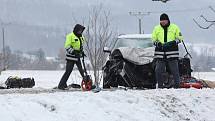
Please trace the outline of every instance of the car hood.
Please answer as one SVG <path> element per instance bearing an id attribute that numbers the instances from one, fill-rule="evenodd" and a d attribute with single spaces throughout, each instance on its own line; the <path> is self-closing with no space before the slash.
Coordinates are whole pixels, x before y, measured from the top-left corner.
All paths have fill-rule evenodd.
<path id="1" fill-rule="evenodd" d="M 153 61 L 153 58 L 155 49 L 154 47 L 144 48 L 135 48 L 125 47 L 121 47 L 117 49 L 121 52 L 121 53 L 124 59 L 125 59 L 137 65 L 142 65 L 147 64 Z"/>

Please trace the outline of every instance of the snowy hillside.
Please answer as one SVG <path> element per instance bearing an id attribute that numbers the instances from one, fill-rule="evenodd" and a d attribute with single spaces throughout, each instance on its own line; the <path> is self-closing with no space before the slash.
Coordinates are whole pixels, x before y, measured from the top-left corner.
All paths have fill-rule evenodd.
<path id="1" fill-rule="evenodd" d="M 206 43 L 197 43 L 193 44 L 189 43 L 187 44 L 188 46 L 188 48 L 192 48 L 194 52 L 195 52 L 199 55 L 203 54 L 204 55 L 211 56 L 215 56 L 215 45 L 214 44 Z"/>
<path id="2" fill-rule="evenodd" d="M 1 114 L 0 112 L 1 121 L 87 121 L 151 121 L 215 121 L 214 111 L 215 112 L 215 89 L 203 89 L 199 90 L 195 89 L 156 89 L 154 90 L 133 90 L 103 91 L 99 93 L 87 92 L 62 92 L 34 94 L 5 94 L 0 96 Z M 9 76 L 34 77 L 36 82 L 36 87 L 43 87 L 50 88 L 56 86 L 64 71 L 4 71 L 0 76 L 1 83 Z M 204 76 L 205 79 L 215 80 L 215 73 L 198 73 L 198 77 Z M 76 71 L 72 73 L 76 75 L 70 77 L 69 82 L 70 83 L 74 82 L 79 83 L 80 77 Z M 197 73 L 193 74 L 197 76 Z"/>
<path id="3" fill-rule="evenodd" d="M 187 48 L 191 55 L 195 53 L 195 54 L 199 55 L 212 56 L 214 57 L 215 55 L 215 46 L 214 44 L 206 43 L 187 43 L 185 42 Z M 185 51 L 183 44 L 179 44 L 180 50 L 182 50 L 182 54 L 181 52 L 182 55 L 186 54 Z"/>

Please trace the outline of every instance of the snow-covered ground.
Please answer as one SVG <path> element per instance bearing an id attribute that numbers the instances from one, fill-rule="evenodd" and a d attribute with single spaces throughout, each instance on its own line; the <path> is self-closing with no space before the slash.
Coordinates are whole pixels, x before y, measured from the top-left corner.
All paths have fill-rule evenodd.
<path id="1" fill-rule="evenodd" d="M 6 79 L 10 76 L 16 76 L 24 78 L 27 77 L 33 77 L 35 81 L 36 82 L 35 87 L 52 88 L 58 85 L 59 82 L 64 72 L 65 71 L 45 71 L 23 70 L 11 70 L 7 71 L 3 71 L 1 75 L 0 76 L 0 83 L 6 81 Z M 68 80 L 68 84 L 71 83 L 79 83 L 81 80 L 81 76 L 78 71 L 73 71 L 69 79 Z"/>
<path id="2" fill-rule="evenodd" d="M 0 117 L 0 121 L 96 121 L 166 121 L 215 121 L 215 89 L 161 89 L 155 89 L 153 90 L 131 90 L 103 91 L 99 93 L 87 92 L 61 92 L 51 93 L 29 94 L 8 94 L 0 95 L 0 104 L 1 110 Z M 30 77 L 34 77 L 37 87 L 51 88 L 57 85 L 64 71 L 4 71 L 0 76 L 0 82 L 2 83 L 6 80 L 8 76 Z M 194 77 L 210 80 L 215 80 L 215 73 L 208 73 L 193 73 Z M 67 83 L 79 83 L 81 79 L 77 71 L 74 71 Z"/>
<path id="3" fill-rule="evenodd" d="M 197 78 L 200 79 L 208 80 L 213 81 L 215 81 L 215 72 L 193 72 L 192 75 Z"/>

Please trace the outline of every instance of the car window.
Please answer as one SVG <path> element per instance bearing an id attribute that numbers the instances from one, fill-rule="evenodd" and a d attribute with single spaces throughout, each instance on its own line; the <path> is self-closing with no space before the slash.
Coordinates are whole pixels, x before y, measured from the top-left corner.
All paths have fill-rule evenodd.
<path id="1" fill-rule="evenodd" d="M 139 48 L 143 48 L 152 47 L 152 42 L 151 38 L 119 38 L 117 41 L 115 48 L 124 47 L 130 47 Z"/>

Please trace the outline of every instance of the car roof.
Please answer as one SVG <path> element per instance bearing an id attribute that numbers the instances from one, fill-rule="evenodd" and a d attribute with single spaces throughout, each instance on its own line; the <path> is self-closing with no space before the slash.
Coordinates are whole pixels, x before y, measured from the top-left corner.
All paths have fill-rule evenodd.
<path id="1" fill-rule="evenodd" d="M 127 39 L 131 38 L 135 39 L 136 38 L 151 38 L 151 34 L 123 34 L 125 35 L 120 35 L 119 34 L 118 39 L 123 38 L 129 38 Z"/>

